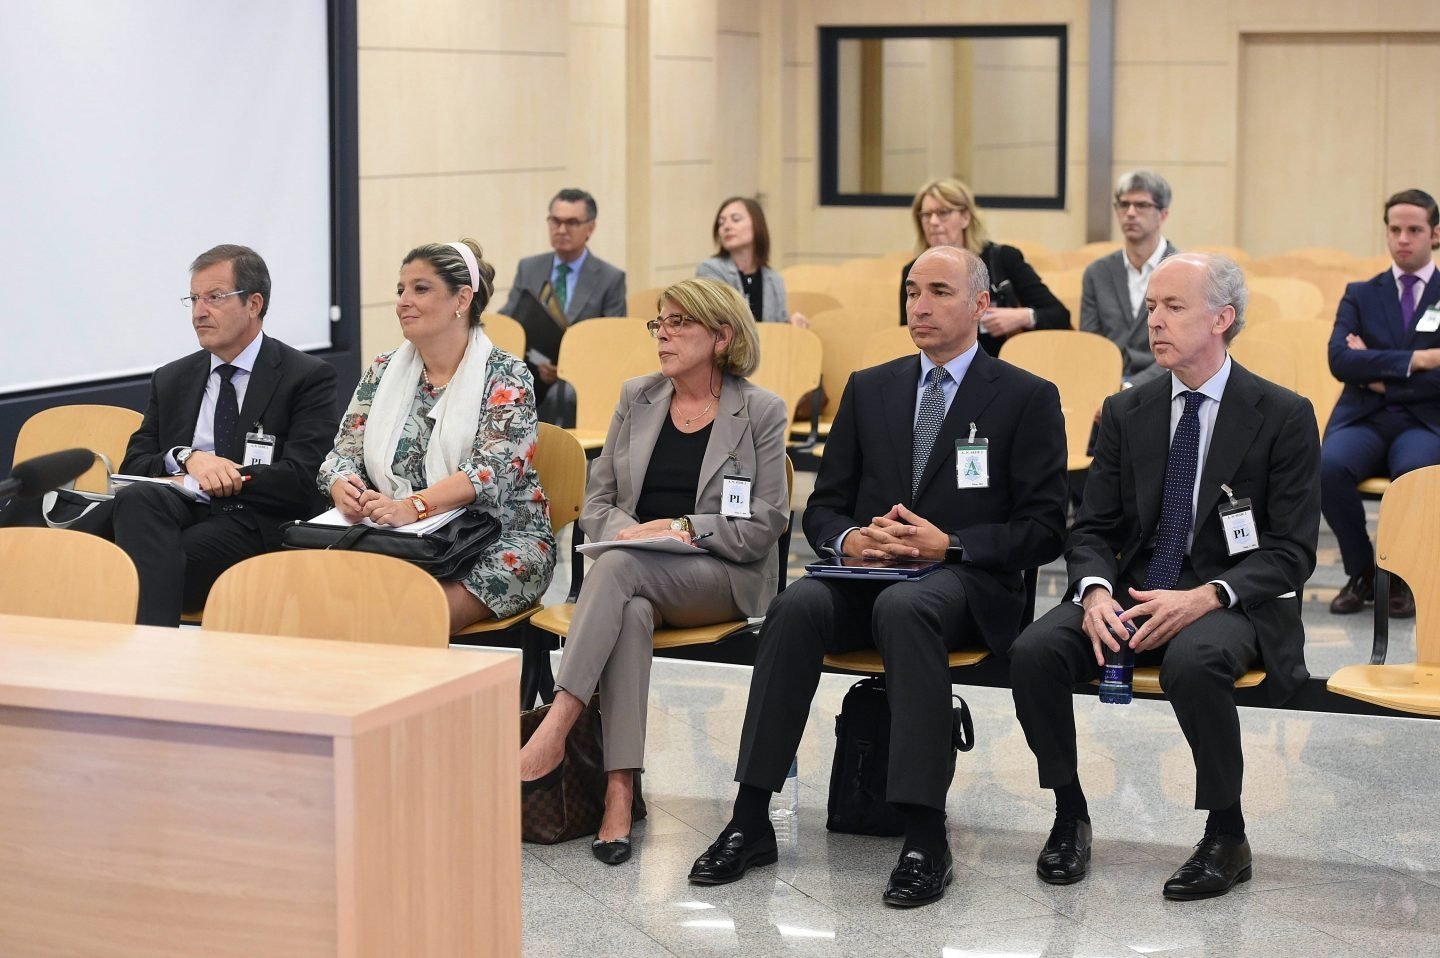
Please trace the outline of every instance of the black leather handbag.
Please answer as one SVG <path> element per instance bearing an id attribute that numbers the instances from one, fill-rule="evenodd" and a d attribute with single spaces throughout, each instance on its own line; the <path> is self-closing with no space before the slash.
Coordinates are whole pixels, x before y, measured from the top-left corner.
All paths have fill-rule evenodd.
<path id="1" fill-rule="evenodd" d="M 484 551 L 494 543 L 501 533 L 500 523 L 492 514 L 470 508 L 433 532 L 419 534 L 398 529 L 379 528 L 362 523 L 349 526 L 339 526 L 302 521 L 291 522 L 282 529 L 282 547 L 290 549 L 345 549 L 384 555 L 404 560 L 420 567 L 437 579 L 448 580 L 464 578 Z"/>
<path id="2" fill-rule="evenodd" d="M 833 761 L 828 802 L 826 830 L 852 834 L 894 836 L 904 834 L 905 828 L 900 812 L 886 801 L 891 720 L 888 698 L 883 677 L 863 679 L 853 685 L 843 698 L 841 711 L 836 718 L 836 747 Z M 974 745 L 973 725 L 967 704 L 957 696 L 952 696 L 959 704 L 954 710 L 951 746 L 952 768 L 956 750 L 969 751 Z"/>

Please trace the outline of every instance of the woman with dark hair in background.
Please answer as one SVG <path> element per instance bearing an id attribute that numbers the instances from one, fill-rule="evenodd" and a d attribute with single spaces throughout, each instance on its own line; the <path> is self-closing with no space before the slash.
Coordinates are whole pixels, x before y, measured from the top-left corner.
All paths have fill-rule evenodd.
<path id="1" fill-rule="evenodd" d="M 989 355 L 996 355 L 1006 338 L 1033 329 L 1071 329 L 1069 310 L 1046 286 L 1017 248 L 990 242 L 968 185 L 953 177 L 933 180 L 918 191 L 911 208 L 917 235 L 917 253 L 940 245 L 964 248 L 980 257 L 989 271 L 992 293 L 991 308 L 982 316 L 978 341 Z M 914 260 L 903 268 L 900 289 L 900 324 L 907 324 L 905 283 Z"/>
<path id="2" fill-rule="evenodd" d="M 802 313 L 787 313 L 786 294 L 783 277 L 769 267 L 770 238 L 763 209 L 752 198 L 732 197 L 723 201 L 712 226 L 712 237 L 717 245 L 717 253 L 700 264 L 696 271 L 696 277 L 716 280 L 730 286 L 745 297 L 755 322 L 788 322 L 805 329 L 810 324 Z"/>

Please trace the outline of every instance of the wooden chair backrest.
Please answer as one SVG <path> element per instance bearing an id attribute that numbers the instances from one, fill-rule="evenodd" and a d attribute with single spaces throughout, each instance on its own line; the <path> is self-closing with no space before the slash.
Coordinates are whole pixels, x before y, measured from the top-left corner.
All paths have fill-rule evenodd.
<path id="1" fill-rule="evenodd" d="M 1229 351 L 1234 360 L 1254 374 L 1292 391 L 1300 392 L 1297 366 L 1292 344 L 1287 338 L 1251 336 L 1248 330 L 1243 330 L 1230 344 Z"/>
<path id="2" fill-rule="evenodd" d="M 1376 562 L 1381 568 L 1399 575 L 1413 590 L 1416 603 L 1416 662 L 1426 666 L 1440 665 L 1440 559 L 1440 537 L 1433 531 L 1440 527 L 1440 466 L 1430 466 L 1407 473 L 1391 482 L 1382 499 L 1376 545 Z"/>
<path id="3" fill-rule="evenodd" d="M 523 360 L 526 352 L 526 335 L 523 327 L 516 319 L 497 313 L 486 313 L 481 316 L 485 332 L 495 346 Z"/>
<path id="4" fill-rule="evenodd" d="M 1328 344 L 1333 325 L 1325 320 L 1291 320 L 1244 329 L 1232 343 L 1232 348 L 1241 347 L 1236 360 L 1249 368 L 1249 363 L 1242 356 L 1253 356 L 1256 351 L 1264 349 L 1288 352 L 1294 365 L 1294 390 L 1311 401 L 1321 436 L 1343 388 L 1330 371 L 1328 357 Z"/>
<path id="5" fill-rule="evenodd" d="M 43 528 L 0 528 L 0 613 L 134 625 L 138 604 L 138 574 L 128 554 L 107 540 L 81 532 Z"/>
<path id="6" fill-rule="evenodd" d="M 652 316 L 645 319 L 630 317 L 588 319 L 568 327 L 562 340 L 557 365 L 559 377 L 567 381 L 575 389 L 577 404 L 576 429 L 606 433 L 624 382 L 635 377 L 658 371 L 659 367 L 655 342 L 644 325 Z"/>
<path id="7" fill-rule="evenodd" d="M 202 630 L 443 648 L 449 645 L 449 611 L 440 582 L 418 567 L 399 559 L 353 551 L 296 550 L 269 553 L 247 559 L 224 572 L 212 587 L 204 611 Z"/>
<path id="8" fill-rule="evenodd" d="M 861 368 L 873 366 L 906 356 L 916 355 L 919 351 L 910 336 L 908 327 L 896 325 L 873 331 L 866 341 Z"/>
<path id="9" fill-rule="evenodd" d="M 1058 390 L 1065 423 L 1067 447 L 1073 454 L 1086 450 L 1096 414 L 1106 398 L 1120 389 L 1123 369 L 1123 359 L 1119 349 L 1111 340 L 1097 334 L 1072 330 L 1038 330 L 1011 337 L 1000 349 L 1000 358 L 1055 384 Z"/>
<path id="10" fill-rule="evenodd" d="M 798 312 L 809 318 L 822 312 L 842 308 L 841 302 L 833 296 L 826 293 L 800 290 L 793 291 L 787 290 L 786 297 L 788 311 L 792 313 Z"/>
<path id="11" fill-rule="evenodd" d="M 844 308 L 865 310 L 890 311 L 897 324 L 899 316 L 900 273 L 885 278 L 858 276 L 848 276 L 830 286 L 827 292 L 841 303 Z"/>
<path id="12" fill-rule="evenodd" d="M 803 291 L 829 293 L 832 287 L 843 282 L 845 273 L 838 265 L 808 263 L 793 265 L 785 268 L 781 271 L 787 290 Z"/>
<path id="13" fill-rule="evenodd" d="M 666 287 L 653 287 L 629 292 L 627 296 L 627 314 L 632 317 L 639 317 L 648 320 L 654 318 L 658 315 L 658 305 L 659 297 Z"/>
<path id="14" fill-rule="evenodd" d="M 827 404 L 823 419 L 829 421 L 838 407 L 841 394 L 851 374 L 857 370 L 874 364 L 867 353 L 868 340 L 872 334 L 895 325 L 896 321 L 894 314 L 878 311 L 838 309 L 811 316 L 810 331 L 818 337 L 822 345 L 821 366 Z"/>
<path id="15" fill-rule="evenodd" d="M 1272 297 L 1281 307 L 1281 318 L 1287 321 L 1323 318 L 1324 297 L 1322 291 L 1311 282 L 1291 276 L 1247 276 L 1247 285 L 1250 290 Z"/>
<path id="16" fill-rule="evenodd" d="M 576 438 L 563 428 L 542 421 L 538 426 L 538 437 L 533 463 L 549 503 L 552 532 L 557 535 L 568 524 L 578 519 L 584 500 L 587 464 L 585 450 Z"/>
<path id="17" fill-rule="evenodd" d="M 757 325 L 760 348 L 760 365 L 749 378 L 754 383 L 781 397 L 792 419 L 799 403 L 819 385 L 822 369 L 822 344 L 820 338 L 810 330 L 779 323 L 761 323 Z"/>
<path id="18" fill-rule="evenodd" d="M 119 471 L 131 435 L 140 427 L 143 418 L 140 412 L 123 407 L 105 405 L 78 404 L 51 407 L 33 414 L 22 426 L 16 439 L 14 461 L 18 463 L 38 455 L 73 448 L 88 448 L 107 457 L 113 469 Z M 108 491 L 108 476 L 104 463 L 97 458 L 96 463 L 76 480 L 75 489 L 103 493 Z"/>

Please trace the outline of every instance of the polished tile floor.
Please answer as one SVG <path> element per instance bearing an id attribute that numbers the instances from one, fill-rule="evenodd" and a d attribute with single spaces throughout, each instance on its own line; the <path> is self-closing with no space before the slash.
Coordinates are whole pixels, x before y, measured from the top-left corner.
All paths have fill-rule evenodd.
<path id="1" fill-rule="evenodd" d="M 727 820 L 734 787 L 731 781 L 749 677 L 747 668 L 659 659 L 654 668 L 645 785 L 651 817 L 636 828 L 634 858 L 611 868 L 591 858 L 588 838 L 550 847 L 526 845 L 522 851 L 525 954 L 529 956 L 802 955 L 911 955 L 949 958 L 1142 955 L 1295 958 L 1440 955 L 1440 723 L 1242 708 L 1247 766 L 1245 804 L 1255 858 L 1254 879 L 1221 899 L 1189 903 L 1163 901 L 1160 886 L 1199 838 L 1204 815 L 1191 809 L 1193 771 L 1183 738 L 1163 701 L 1104 707 L 1090 695 L 1075 698 L 1084 781 L 1097 834 L 1091 873 L 1085 881 L 1062 889 L 1037 880 L 1032 865 L 1052 819 L 1049 796 L 1036 787 L 1034 765 L 1004 690 L 957 687 L 974 712 L 978 745 L 960 757 L 947 808 L 957 878 L 940 904 L 909 911 L 890 910 L 879 901 L 885 878 L 899 851 L 898 840 L 831 834 L 823 828 L 835 715 L 851 678 L 823 676 L 799 756 L 799 818 L 776 866 L 760 868 L 733 886 L 698 887 L 684 880 L 690 864 Z M 1304 607 L 1314 674 L 1369 657 L 1370 618 L 1332 618 L 1325 607 L 1343 579 L 1328 537 Z M 1394 629 L 1391 660 L 1413 658 L 1413 627 Z M 1057 563 L 1042 576 L 1042 609 L 1053 603 L 1064 569 Z M 806 547 L 797 542 L 792 574 Z"/>

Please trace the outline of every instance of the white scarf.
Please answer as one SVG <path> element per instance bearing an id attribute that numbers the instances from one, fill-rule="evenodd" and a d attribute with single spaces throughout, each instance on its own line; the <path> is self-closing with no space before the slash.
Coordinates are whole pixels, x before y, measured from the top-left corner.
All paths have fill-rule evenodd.
<path id="1" fill-rule="evenodd" d="M 428 414 L 434 425 L 425 454 L 425 488 L 429 488 L 458 470 L 460 462 L 471 454 L 487 391 L 487 364 L 493 345 L 481 327 L 473 327 L 464 356 L 441 397 Z M 377 386 L 365 428 L 364 459 L 366 472 L 377 491 L 391 499 L 403 498 L 415 492 L 409 482 L 392 471 L 395 454 L 410 412 L 424 364 L 415 346 L 407 342 L 394 352 Z"/>

